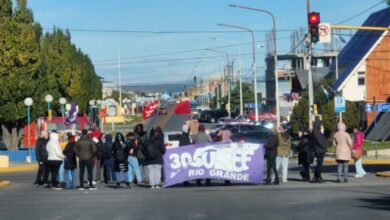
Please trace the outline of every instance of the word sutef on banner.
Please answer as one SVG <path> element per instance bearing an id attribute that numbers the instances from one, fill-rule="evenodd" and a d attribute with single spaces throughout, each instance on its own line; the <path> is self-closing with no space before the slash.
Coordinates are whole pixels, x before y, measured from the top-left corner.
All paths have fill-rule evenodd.
<path id="1" fill-rule="evenodd" d="M 242 143 L 210 143 L 206 145 L 190 145 L 178 148 L 168 149 L 164 156 L 164 169 L 166 177 L 164 187 L 168 187 L 185 181 L 208 178 L 213 179 L 230 180 L 234 182 L 258 184 L 262 184 L 264 156 L 262 144 Z"/>

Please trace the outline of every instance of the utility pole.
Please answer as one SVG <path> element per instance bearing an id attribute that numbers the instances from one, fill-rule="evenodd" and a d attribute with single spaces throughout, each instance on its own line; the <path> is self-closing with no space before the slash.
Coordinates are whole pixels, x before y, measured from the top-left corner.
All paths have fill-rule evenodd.
<path id="1" fill-rule="evenodd" d="M 119 49 L 118 51 L 118 77 L 119 93 L 119 106 L 120 106 L 119 110 L 121 111 L 122 105 L 122 98 L 121 83 L 121 54 Z"/>

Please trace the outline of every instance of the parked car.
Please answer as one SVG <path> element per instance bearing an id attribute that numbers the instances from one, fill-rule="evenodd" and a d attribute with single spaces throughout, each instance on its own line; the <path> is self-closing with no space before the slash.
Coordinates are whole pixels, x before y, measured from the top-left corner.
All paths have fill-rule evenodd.
<path id="1" fill-rule="evenodd" d="M 232 134 L 248 132 L 261 131 L 266 128 L 259 125 L 245 124 L 224 124 L 226 125 L 222 125 L 218 126 L 218 125 L 211 130 L 210 136 L 215 140 L 217 136 L 219 131 L 222 129 L 226 129 L 230 130 Z"/>
<path id="2" fill-rule="evenodd" d="M 175 148 L 179 147 L 179 143 L 180 137 L 182 133 L 183 132 L 175 131 L 167 131 L 169 132 L 164 132 L 164 139 L 165 147 L 168 148 Z"/>
<path id="3" fill-rule="evenodd" d="M 248 131 L 244 132 L 240 132 L 232 134 L 231 139 L 235 142 L 255 143 L 262 144 L 266 144 L 268 140 L 271 135 L 275 135 L 268 129 L 263 127 L 264 128 L 262 128 L 258 130 Z"/>
<path id="4" fill-rule="evenodd" d="M 229 116 L 228 115 L 228 113 L 226 110 L 222 110 L 218 109 L 219 110 L 206 110 L 202 111 L 199 117 L 198 121 L 201 122 L 209 123 L 213 123 L 217 122 L 220 118 Z"/>

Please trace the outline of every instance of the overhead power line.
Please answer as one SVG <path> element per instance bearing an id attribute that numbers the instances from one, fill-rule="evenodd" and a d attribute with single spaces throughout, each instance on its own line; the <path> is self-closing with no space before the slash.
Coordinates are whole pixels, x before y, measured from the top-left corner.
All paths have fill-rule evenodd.
<path id="1" fill-rule="evenodd" d="M 362 15 L 376 7 L 382 4 L 383 3 L 385 2 L 382 0 L 372 6 L 366 9 L 351 17 L 337 23 L 335 24 L 342 24 L 352 20 Z"/>

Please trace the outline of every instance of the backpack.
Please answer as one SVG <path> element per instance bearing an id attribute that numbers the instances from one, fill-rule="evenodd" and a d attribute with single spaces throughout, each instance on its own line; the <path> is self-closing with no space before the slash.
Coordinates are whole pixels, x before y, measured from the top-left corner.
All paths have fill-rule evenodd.
<path id="1" fill-rule="evenodd" d="M 155 147 L 154 142 L 149 140 L 145 145 L 146 145 L 146 151 L 147 155 L 146 155 L 148 159 L 154 159 L 158 158 L 159 154 L 157 151 L 159 150 Z"/>

